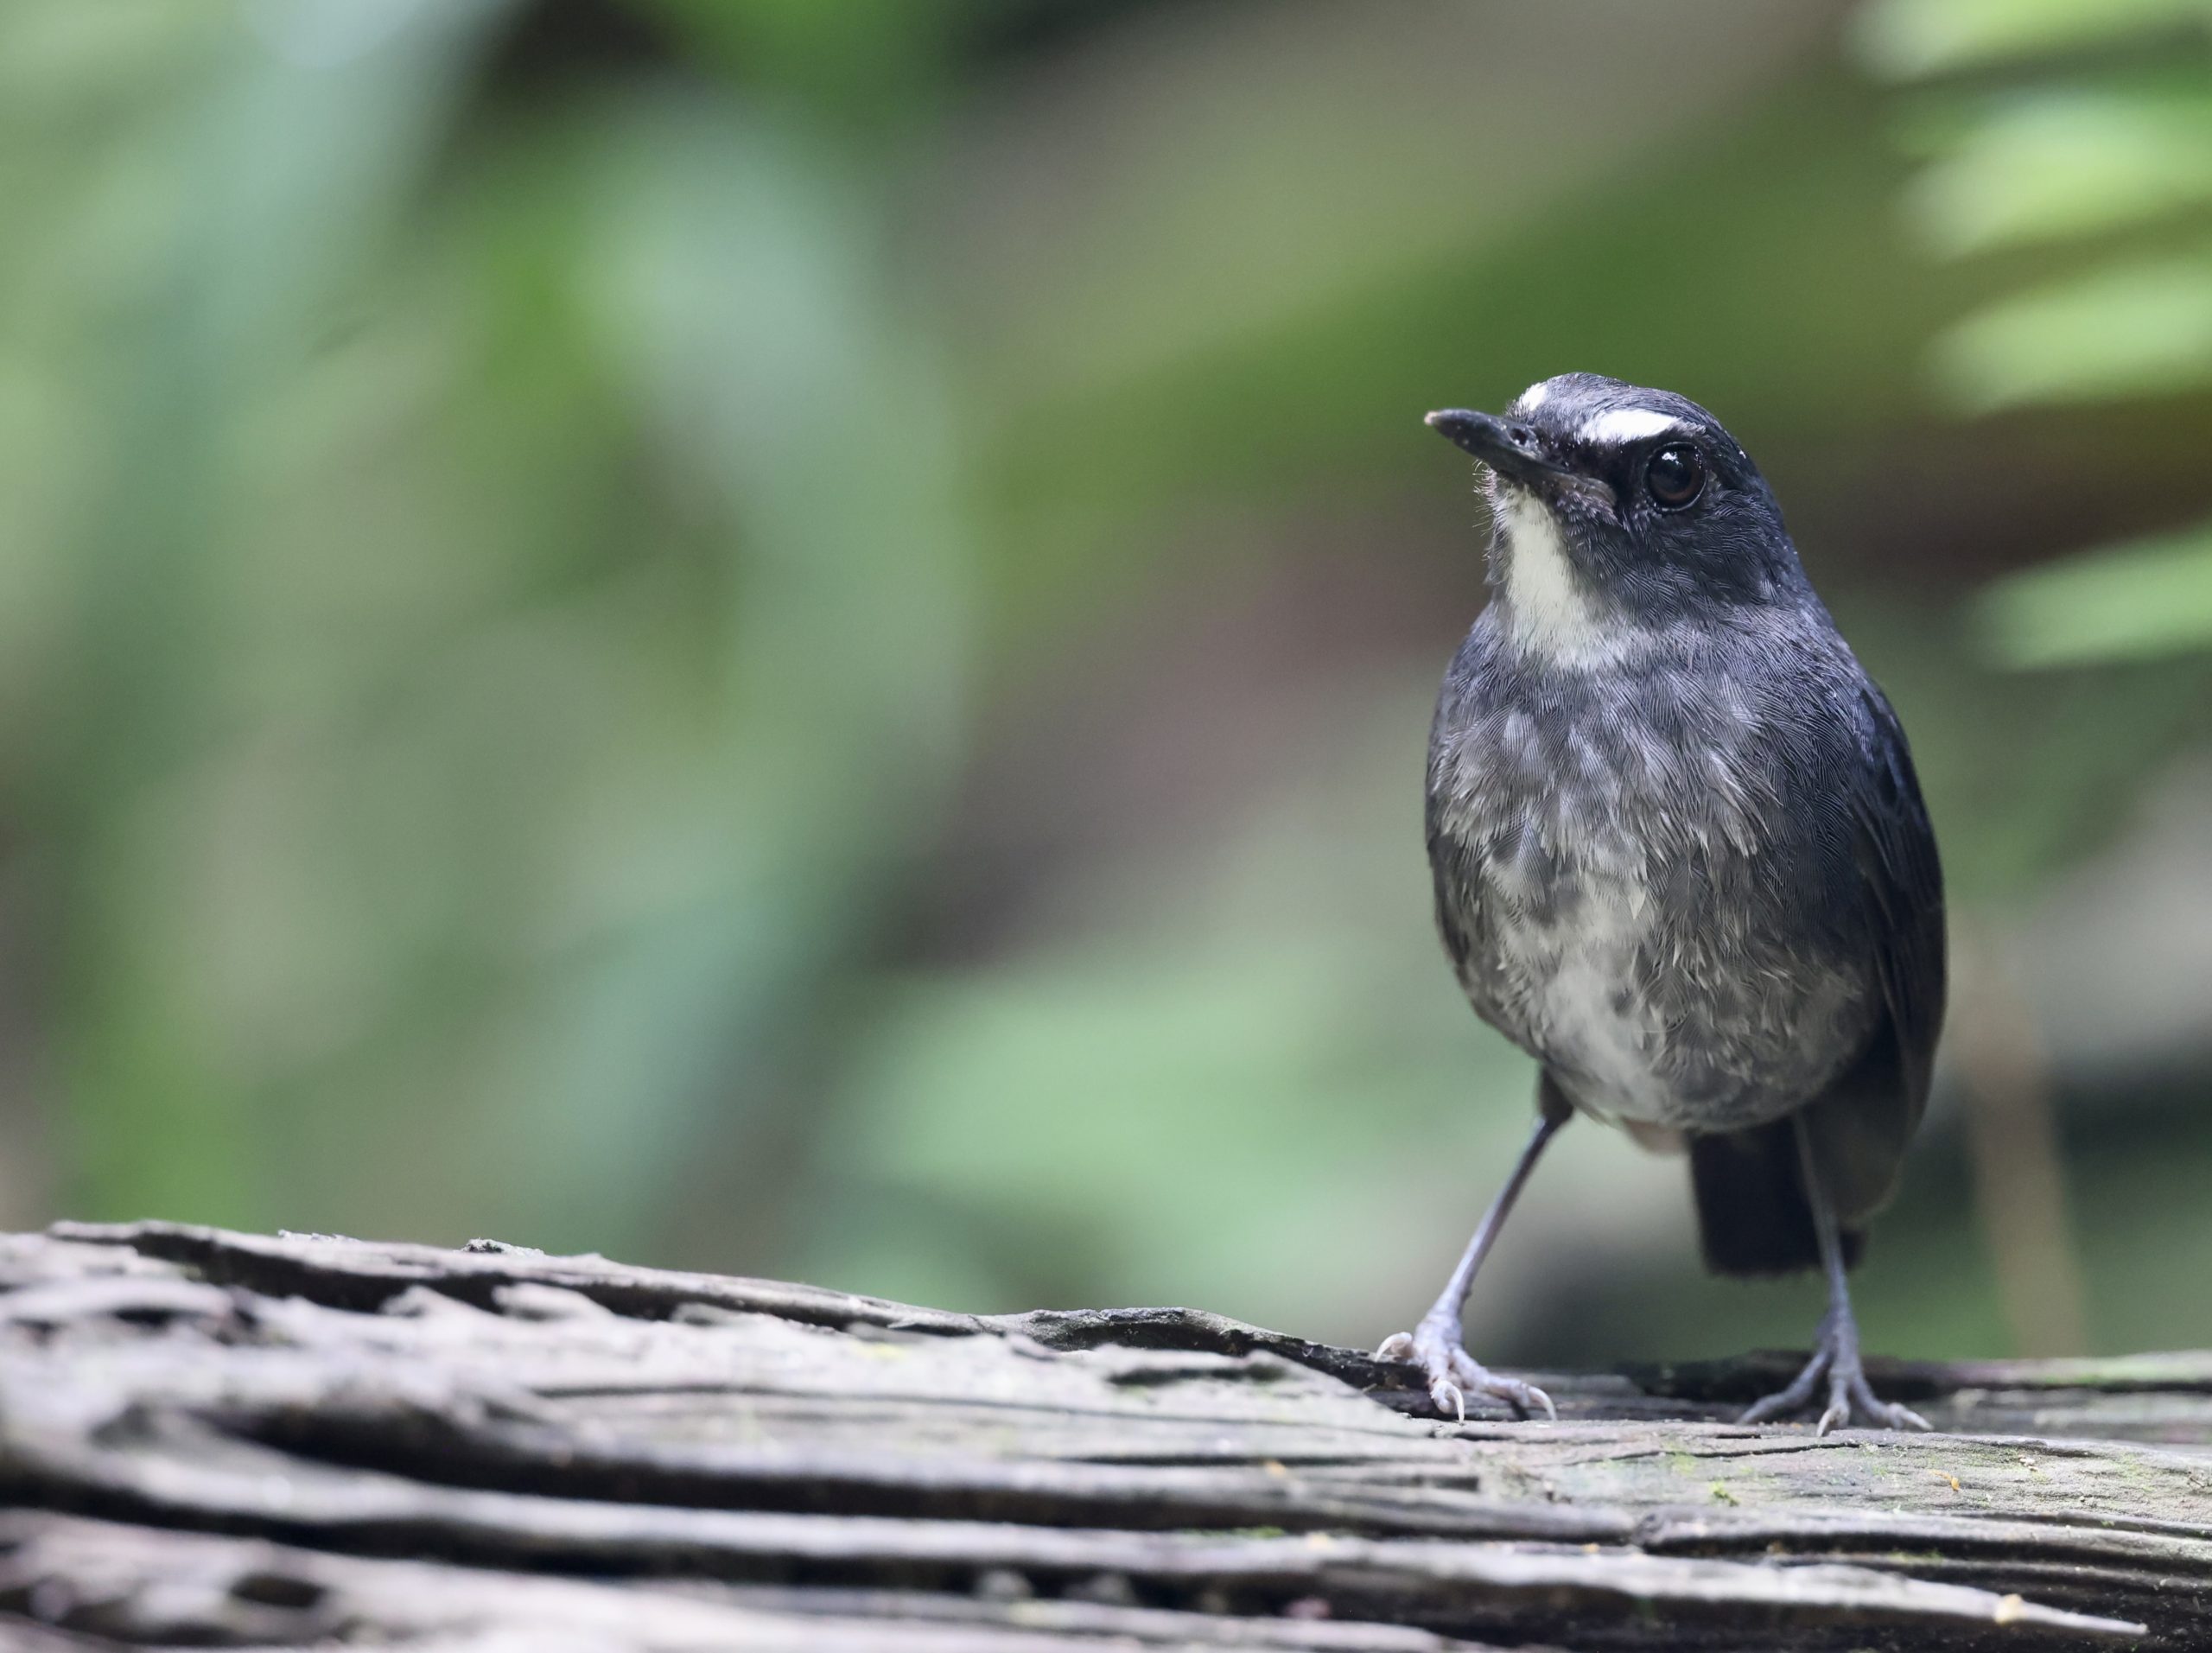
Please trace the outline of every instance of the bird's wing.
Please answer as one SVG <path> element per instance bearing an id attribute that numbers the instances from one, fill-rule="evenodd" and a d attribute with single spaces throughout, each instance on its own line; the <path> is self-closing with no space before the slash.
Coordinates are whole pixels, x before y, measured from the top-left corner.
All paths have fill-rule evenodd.
<path id="1" fill-rule="evenodd" d="M 1895 713 L 1878 689 L 1868 682 L 1863 690 L 1865 709 L 1877 733 L 1871 753 L 1872 786 L 1857 798 L 1853 836 L 1878 975 L 1897 1039 L 1914 1125 L 1924 1109 L 1936 1043 L 1944 1012 L 1947 985 L 1944 895 L 1937 850 L 1908 747 Z"/>
<path id="2" fill-rule="evenodd" d="M 1475 849 L 1440 826 L 1434 798 L 1432 794 L 1428 827 L 1428 849 L 1433 886 L 1435 919 L 1446 953 L 1463 985 L 1468 985 L 1471 964 L 1482 939 L 1483 920 L 1479 855 Z"/>
<path id="3" fill-rule="evenodd" d="M 1885 1014 L 1863 1055 L 1805 1110 L 1826 1184 L 1845 1223 L 1864 1218 L 1883 1204 L 1892 1186 L 1907 1143 L 1924 1111 L 1946 993 L 1945 915 L 1940 863 L 1908 747 L 1894 711 L 1877 688 L 1866 682 L 1860 692 L 1865 763 L 1847 798 L 1859 910 L 1854 927 L 1867 950 Z"/>

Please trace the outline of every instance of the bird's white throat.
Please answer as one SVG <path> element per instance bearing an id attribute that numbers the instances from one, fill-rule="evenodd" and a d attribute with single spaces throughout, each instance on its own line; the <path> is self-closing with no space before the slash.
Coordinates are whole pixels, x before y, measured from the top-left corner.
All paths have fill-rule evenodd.
<path id="1" fill-rule="evenodd" d="M 1574 568 L 1554 515 L 1539 497 L 1526 488 L 1501 480 L 1491 490 L 1497 531 L 1505 542 L 1503 594 L 1509 633 L 1518 648 L 1545 661 L 1569 666 L 1594 666 L 1617 660 L 1637 646 L 1637 630 L 1604 611 Z"/>

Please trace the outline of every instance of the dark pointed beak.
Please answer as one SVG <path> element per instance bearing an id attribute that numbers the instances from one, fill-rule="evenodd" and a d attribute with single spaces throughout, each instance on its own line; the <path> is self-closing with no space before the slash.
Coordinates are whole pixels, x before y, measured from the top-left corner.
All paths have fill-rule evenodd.
<path id="1" fill-rule="evenodd" d="M 1425 422 L 1454 443 L 1505 477 L 1525 482 L 1568 479 L 1573 474 L 1543 455 L 1535 430 L 1527 425 L 1507 422 L 1488 414 L 1462 410 L 1447 410 L 1428 413 Z"/>

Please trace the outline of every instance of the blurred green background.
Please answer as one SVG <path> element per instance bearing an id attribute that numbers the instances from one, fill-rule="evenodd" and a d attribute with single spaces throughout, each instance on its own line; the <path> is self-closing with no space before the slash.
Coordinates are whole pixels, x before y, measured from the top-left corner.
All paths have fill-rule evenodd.
<path id="1" fill-rule="evenodd" d="M 1678 388 L 1728 420 L 1775 481 L 1809 567 L 1913 734 L 1954 886 L 1959 984 L 1937 1107 L 1859 1287 L 1872 1345 L 1924 1355 L 2212 1344 L 2212 12 L 2199 0 L 1558 0 L 1542 6 L 1428 0 L 4 0 L 0 54 L 0 1225 L 145 1215 L 454 1242 L 475 1235 L 670 1264 L 776 1274 L 962 1307 L 1179 1300 L 1340 1341 L 1374 1341 L 1427 1303 L 1527 1128 L 1530 1065 L 1465 1010 L 1433 939 L 1418 815 L 1433 684 L 1483 594 L 1471 467 L 1420 420 L 1575 368 Z M 1681 1167 L 1587 1124 L 1562 1138 L 1478 1291 L 1470 1327 L 1486 1357 L 1564 1363 L 1803 1344 L 1817 1289 L 1701 1277 Z"/>

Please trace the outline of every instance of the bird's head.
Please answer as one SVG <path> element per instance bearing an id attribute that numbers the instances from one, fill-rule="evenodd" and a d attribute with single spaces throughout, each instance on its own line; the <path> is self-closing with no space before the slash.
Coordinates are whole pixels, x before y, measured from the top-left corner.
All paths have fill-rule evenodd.
<path id="1" fill-rule="evenodd" d="M 1505 602 L 1510 631 L 1525 649 L 1567 661 L 1601 659 L 1666 626 L 1719 617 L 1722 610 L 1802 598 L 1807 590 L 1777 501 L 1750 457 L 1709 412 L 1681 396 L 1588 373 L 1568 373 L 1533 385 L 1501 416 L 1454 410 L 1430 413 L 1426 422 L 1484 464 L 1492 512 L 1491 578 Z"/>

